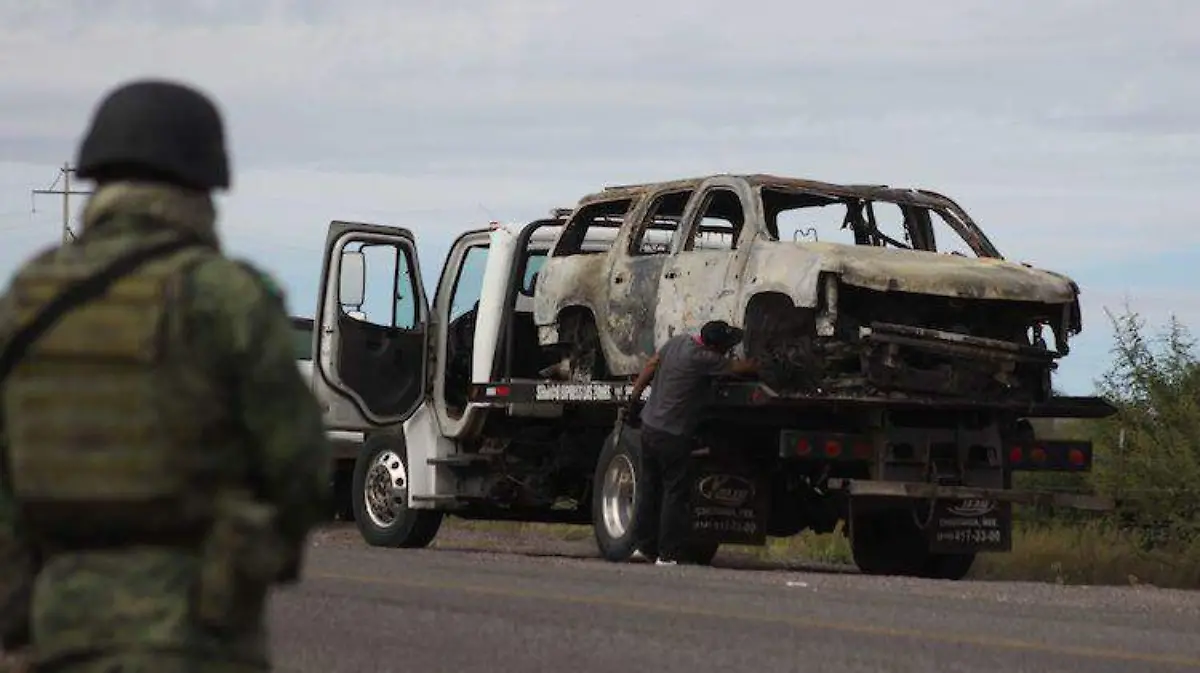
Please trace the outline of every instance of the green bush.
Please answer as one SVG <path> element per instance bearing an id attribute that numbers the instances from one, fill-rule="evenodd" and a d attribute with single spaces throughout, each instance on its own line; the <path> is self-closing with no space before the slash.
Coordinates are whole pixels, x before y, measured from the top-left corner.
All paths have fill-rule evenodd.
<path id="1" fill-rule="evenodd" d="M 1118 407 L 1117 415 L 1094 424 L 1091 435 L 1097 443 L 1097 456 L 1090 479 L 1096 491 L 1116 498 L 1120 504 L 1115 518 L 1122 528 L 1139 532 L 1145 545 L 1156 547 L 1189 541 L 1198 533 L 1197 496 L 1200 483 L 1200 367 L 1195 352 L 1195 343 L 1185 327 L 1173 318 L 1154 336 L 1148 338 L 1142 318 L 1129 310 L 1120 317 L 1110 316 L 1115 331 L 1114 362 L 1098 383 L 1098 392 Z"/>

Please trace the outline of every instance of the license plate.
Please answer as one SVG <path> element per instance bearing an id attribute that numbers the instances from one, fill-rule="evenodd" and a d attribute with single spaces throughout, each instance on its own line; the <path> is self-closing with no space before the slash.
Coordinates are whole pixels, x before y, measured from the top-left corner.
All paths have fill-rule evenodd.
<path id="1" fill-rule="evenodd" d="M 1005 501 L 974 499 L 937 500 L 927 532 L 931 551 L 939 553 L 1001 552 L 1011 551 L 1012 541 L 1012 504 Z"/>

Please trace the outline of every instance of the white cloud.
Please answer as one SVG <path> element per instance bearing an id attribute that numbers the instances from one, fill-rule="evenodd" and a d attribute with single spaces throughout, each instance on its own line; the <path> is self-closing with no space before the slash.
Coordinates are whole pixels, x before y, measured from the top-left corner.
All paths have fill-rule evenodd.
<path id="1" fill-rule="evenodd" d="M 309 296 L 327 220 L 342 217 L 401 223 L 418 229 L 428 272 L 457 233 L 493 218 L 528 220 L 606 184 L 726 171 L 777 172 L 837 181 L 876 182 L 928 187 L 957 199 L 1008 256 L 1086 277 L 1085 299 L 1130 289 L 1139 302 L 1158 301 L 1149 280 L 1118 274 L 1133 263 L 1200 245 L 1200 208 L 1191 191 L 1200 179 L 1200 93 L 1189 84 L 1200 49 L 1200 4 L 1184 0 L 1127 2 L 936 0 L 920 3 L 691 2 L 510 0 L 427 3 L 215 0 L 165 3 L 152 0 L 47 4 L 0 0 L 0 163 L 0 269 L 56 237 L 55 204 L 40 200 L 36 228 L 25 214 L 29 188 L 45 186 L 73 152 L 97 97 L 120 80 L 145 75 L 185 77 L 217 96 L 229 122 L 236 186 L 222 201 L 222 229 L 235 249 L 250 252 L 286 279 L 294 296 Z M 1196 304 L 1196 295 L 1185 286 L 1172 301 Z"/>

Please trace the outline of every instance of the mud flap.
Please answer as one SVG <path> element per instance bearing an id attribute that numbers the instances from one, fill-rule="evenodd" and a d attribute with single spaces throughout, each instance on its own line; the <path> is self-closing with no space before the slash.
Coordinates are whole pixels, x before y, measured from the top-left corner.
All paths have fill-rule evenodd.
<path id="1" fill-rule="evenodd" d="M 693 468 L 695 472 L 690 501 L 691 509 L 691 538 L 697 542 L 728 544 L 765 545 L 770 501 L 770 481 L 761 473 L 728 460 L 720 461 L 710 458 L 697 459 Z"/>
<path id="2" fill-rule="evenodd" d="M 1010 552 L 1012 548 L 1012 502 L 978 499 L 944 499 L 936 501 L 931 519 L 925 530 L 928 538 L 930 552 L 940 553 Z"/>

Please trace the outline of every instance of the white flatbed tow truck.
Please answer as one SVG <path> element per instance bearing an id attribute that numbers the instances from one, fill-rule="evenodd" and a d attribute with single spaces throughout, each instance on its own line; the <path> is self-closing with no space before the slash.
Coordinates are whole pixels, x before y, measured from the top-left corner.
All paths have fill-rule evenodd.
<path id="1" fill-rule="evenodd" d="M 539 267 L 561 230 L 567 211 L 520 226 L 495 225 L 465 232 L 452 244 L 432 298 L 423 285 L 415 235 L 404 228 L 338 221 L 329 224 L 313 333 L 312 388 L 322 403 L 330 432 L 362 433 L 364 440 L 355 457 L 350 494 L 356 525 L 366 543 L 388 547 L 423 547 L 433 541 L 444 517 L 591 524 L 603 557 L 618 562 L 633 554 L 630 532 L 637 499 L 638 431 L 617 422 L 632 387 L 631 380 L 566 382 L 541 375 L 560 355 L 539 344 L 532 311 Z M 756 544 L 806 531 L 829 532 L 844 519 L 858 566 L 865 572 L 949 578 L 963 578 L 977 553 L 1011 550 L 1012 504 L 1045 502 L 1100 511 L 1113 505 L 1098 497 L 1012 489 L 1011 476 L 1016 470 L 1089 470 L 1092 446 L 1086 441 L 1041 441 L 1031 432 L 999 442 L 979 429 L 979 418 L 1105 417 L 1113 408 L 1100 398 L 1066 397 L 1035 405 L 1011 406 L 918 398 L 788 397 L 757 381 L 731 380 L 714 384 L 707 423 L 698 432 L 697 477 L 693 489 L 691 563 L 709 563 L 721 543 Z M 582 245 L 600 253 L 612 244 L 609 232 L 598 231 Z"/>

